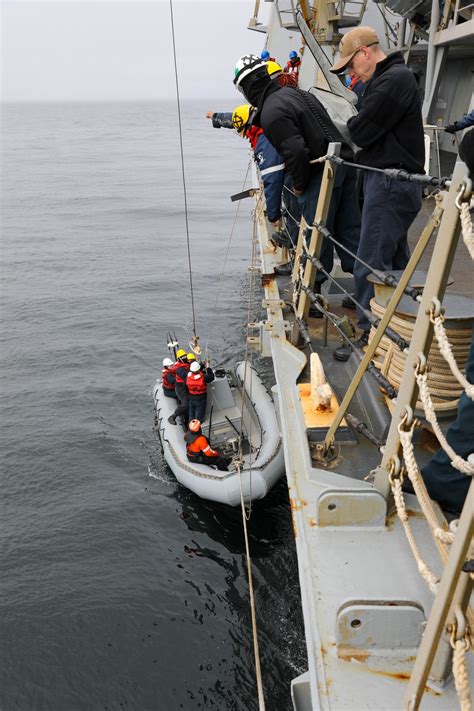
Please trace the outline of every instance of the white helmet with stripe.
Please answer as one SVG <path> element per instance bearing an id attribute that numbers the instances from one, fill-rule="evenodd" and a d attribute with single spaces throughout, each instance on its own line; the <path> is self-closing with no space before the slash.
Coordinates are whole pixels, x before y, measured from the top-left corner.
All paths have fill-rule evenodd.
<path id="1" fill-rule="evenodd" d="M 238 88 L 242 80 L 257 69 L 261 67 L 266 68 L 266 64 L 259 56 L 252 54 L 247 54 L 240 57 L 235 66 L 234 78 L 233 82 Z"/>

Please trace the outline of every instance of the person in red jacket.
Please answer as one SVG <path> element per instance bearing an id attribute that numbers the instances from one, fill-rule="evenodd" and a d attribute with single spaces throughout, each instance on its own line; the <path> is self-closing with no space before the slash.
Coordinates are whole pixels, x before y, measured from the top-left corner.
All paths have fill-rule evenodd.
<path id="1" fill-rule="evenodd" d="M 163 392 L 165 396 L 173 398 L 177 400 L 178 398 L 175 391 L 175 375 L 173 365 L 173 361 L 169 357 L 163 358 L 162 381 L 162 386 Z"/>
<path id="2" fill-rule="evenodd" d="M 197 361 L 193 361 L 190 366 L 190 369 L 187 375 L 186 384 L 189 395 L 189 420 L 197 419 L 203 421 L 205 417 L 207 401 L 207 383 L 213 381 L 215 376 L 207 360 L 203 369 Z"/>
<path id="3" fill-rule="evenodd" d="M 217 466 L 218 470 L 226 471 L 231 460 L 222 456 L 218 450 L 212 449 L 207 438 L 202 434 L 201 423 L 197 418 L 190 421 L 188 430 L 184 436 L 186 444 L 186 452 L 188 460 L 195 463 L 205 464 L 211 466 Z"/>

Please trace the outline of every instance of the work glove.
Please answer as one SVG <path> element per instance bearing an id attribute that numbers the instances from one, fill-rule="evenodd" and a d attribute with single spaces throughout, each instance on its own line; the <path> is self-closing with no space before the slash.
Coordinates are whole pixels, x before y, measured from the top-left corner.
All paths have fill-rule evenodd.
<path id="1" fill-rule="evenodd" d="M 444 128 L 445 132 L 452 134 L 453 134 L 458 130 L 457 127 L 456 122 L 453 123 L 448 125 Z"/>

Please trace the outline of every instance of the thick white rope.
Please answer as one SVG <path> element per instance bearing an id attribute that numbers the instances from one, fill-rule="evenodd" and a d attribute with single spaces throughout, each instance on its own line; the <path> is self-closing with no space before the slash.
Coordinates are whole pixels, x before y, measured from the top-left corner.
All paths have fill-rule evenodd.
<path id="1" fill-rule="evenodd" d="M 433 594 L 437 594 L 438 584 L 438 580 L 426 564 L 423 559 L 419 550 L 412 531 L 405 505 L 404 497 L 402 489 L 402 483 L 400 478 L 390 477 L 390 481 L 398 516 L 403 525 L 408 542 L 416 562 L 419 572 L 429 587 Z"/>
<path id="2" fill-rule="evenodd" d="M 413 444 L 413 438 L 414 422 L 409 430 L 403 429 L 403 423 L 399 423 L 398 430 L 403 451 L 406 468 L 424 515 L 427 520 L 433 534 L 437 539 L 446 544 L 451 544 L 454 539 L 454 533 L 443 529 L 440 526 L 416 461 Z"/>
<path id="3" fill-rule="evenodd" d="M 474 476 L 474 466 L 464 459 L 454 451 L 447 441 L 438 423 L 429 391 L 427 383 L 427 372 L 421 373 L 417 370 L 415 374 L 419 389 L 420 397 L 424 407 L 426 419 L 430 422 L 441 446 L 451 460 L 451 464 L 457 469 L 468 476 Z"/>
<path id="4" fill-rule="evenodd" d="M 469 678 L 466 660 L 466 652 L 471 648 L 471 642 L 469 634 L 457 640 L 452 638 L 451 643 L 453 650 L 452 666 L 454 681 L 460 705 L 461 711 L 472 711 L 472 701 L 470 689 Z"/>
<path id="5" fill-rule="evenodd" d="M 474 384 L 471 384 L 459 369 L 453 354 L 451 346 L 448 339 L 446 331 L 443 325 L 444 320 L 444 316 L 440 314 L 440 315 L 431 318 L 434 328 L 435 335 L 439 346 L 440 351 L 448 363 L 453 374 L 464 389 L 466 393 L 471 400 L 474 400 Z"/>
<path id="6" fill-rule="evenodd" d="M 474 209 L 474 202 L 472 198 L 470 203 L 467 202 L 457 203 L 460 211 L 460 218 L 463 240 L 469 252 L 472 259 L 474 259 L 474 228 L 470 211 Z"/>

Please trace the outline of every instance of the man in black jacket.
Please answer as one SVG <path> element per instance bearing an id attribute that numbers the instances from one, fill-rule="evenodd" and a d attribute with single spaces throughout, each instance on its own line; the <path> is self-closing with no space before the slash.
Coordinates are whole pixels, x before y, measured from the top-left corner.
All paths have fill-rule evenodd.
<path id="1" fill-rule="evenodd" d="M 342 142 L 341 157 L 353 160 L 352 152 L 333 123 L 324 107 L 314 95 L 294 87 L 287 86 L 281 87 L 270 81 L 264 63 L 253 55 L 246 55 L 237 62 L 234 83 L 252 105 L 258 107 L 253 123 L 262 127 L 267 138 L 283 157 L 306 221 L 309 226 L 313 224 L 323 171 L 322 164 L 310 164 L 311 160 L 325 155 L 329 142 Z M 327 220 L 327 228 L 343 244 L 353 252 L 357 251 L 360 232 L 360 213 L 357 200 L 355 171 L 342 167 L 337 170 L 333 193 Z M 331 271 L 333 262 L 333 244 L 325 239 L 319 258 L 327 272 Z M 352 273 L 355 260 L 345 251 L 336 247 L 343 270 Z M 327 277 L 318 272 L 317 283 L 321 284 Z"/>
<path id="2" fill-rule="evenodd" d="M 378 168 L 400 168 L 412 173 L 424 173 L 424 140 L 420 98 L 415 77 L 405 64 L 400 51 L 387 56 L 381 51 L 376 31 L 369 27 L 357 27 L 345 34 L 339 45 L 340 57 L 331 69 L 334 73 L 347 72 L 367 82 L 362 106 L 357 116 L 352 117 L 347 124 L 352 139 L 361 149 L 357 154 L 357 160 L 360 164 Z M 406 268 L 410 255 L 406 233 L 421 208 L 421 187 L 414 183 L 397 181 L 379 173 L 365 172 L 361 235 L 358 256 L 370 266 L 383 270 L 398 270 Z M 368 310 L 374 287 L 367 281 L 368 269 L 356 261 L 354 272 L 356 300 Z M 358 322 L 363 331 L 359 344 L 367 343 L 370 323 L 358 308 Z M 347 359 L 351 353 L 348 347 L 346 351 Z"/>

